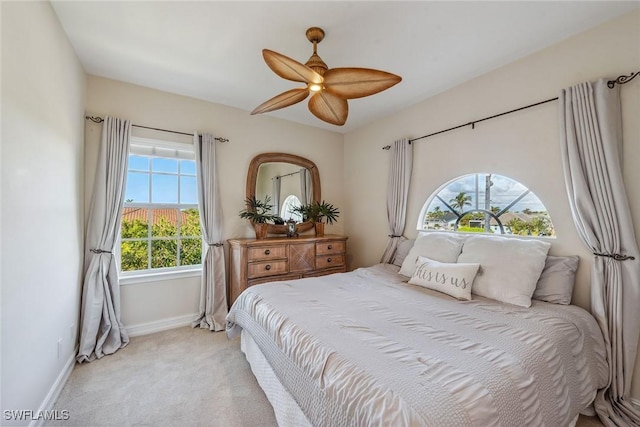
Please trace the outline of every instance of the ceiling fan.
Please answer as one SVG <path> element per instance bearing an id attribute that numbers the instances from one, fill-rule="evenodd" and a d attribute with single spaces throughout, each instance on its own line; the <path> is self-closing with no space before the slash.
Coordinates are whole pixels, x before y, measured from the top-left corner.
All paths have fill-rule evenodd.
<path id="1" fill-rule="evenodd" d="M 251 115 L 269 112 L 293 105 L 306 99 L 309 94 L 313 93 L 308 104 L 309 111 L 323 121 L 340 126 L 345 124 L 348 114 L 348 106 L 347 99 L 361 98 L 380 92 L 393 86 L 401 81 L 401 77 L 387 72 L 364 68 L 337 68 L 329 69 L 324 61 L 317 55 L 317 44 L 323 40 L 325 33 L 321 28 L 313 27 L 306 30 L 306 37 L 313 45 L 313 53 L 305 65 L 281 54 L 267 49 L 263 49 L 263 58 L 271 70 L 284 79 L 305 83 L 306 87 L 293 89 L 282 93 L 261 104 L 252 111 Z"/>

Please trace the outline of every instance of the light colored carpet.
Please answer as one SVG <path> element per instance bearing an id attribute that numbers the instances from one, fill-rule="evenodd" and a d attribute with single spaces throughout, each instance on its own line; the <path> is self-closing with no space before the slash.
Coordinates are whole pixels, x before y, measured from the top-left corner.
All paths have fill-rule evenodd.
<path id="1" fill-rule="evenodd" d="M 88 364 L 77 365 L 53 409 L 69 411 L 70 420 L 46 424 L 52 426 L 174 426 L 178 427 L 201 426 L 223 427 L 260 426 L 277 426 L 271 406 L 256 381 L 239 347 L 239 339 L 229 341 L 224 333 L 184 327 L 141 337 L 132 338 L 128 346 L 114 354 Z M 577 427 L 598 427 L 603 425 L 597 419 L 581 416 Z"/>
<path id="2" fill-rule="evenodd" d="M 56 404 L 54 409 L 69 411 L 70 420 L 49 425 L 56 426 L 244 426 L 277 426 L 272 408 L 256 381 L 239 347 L 239 339 L 229 341 L 224 332 L 214 333 L 204 329 L 184 327 L 145 336 L 132 338 L 128 346 L 112 355 L 87 364 L 77 365 Z"/>

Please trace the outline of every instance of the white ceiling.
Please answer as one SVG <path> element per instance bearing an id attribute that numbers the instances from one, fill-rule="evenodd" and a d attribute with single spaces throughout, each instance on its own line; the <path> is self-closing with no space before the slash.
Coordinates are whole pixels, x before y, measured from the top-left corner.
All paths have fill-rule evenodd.
<path id="1" fill-rule="evenodd" d="M 356 66 L 383 70 L 402 76 L 403 82 L 379 94 L 349 101 L 349 117 L 345 126 L 339 127 L 322 122 L 309 112 L 305 102 L 267 114 L 289 120 L 339 132 L 346 132 L 407 107 L 454 86 L 639 7 L 639 1 L 468 2 L 394 1 L 256 1 L 130 1 L 55 1 L 51 2 L 86 71 L 91 74 L 193 97 L 249 111 L 276 94 L 301 85 L 278 77 L 263 62 L 261 49 L 269 48 L 304 63 L 312 53 L 312 46 L 305 37 L 306 28 L 317 25 L 325 30 L 326 36 L 317 51 L 330 68 Z"/>

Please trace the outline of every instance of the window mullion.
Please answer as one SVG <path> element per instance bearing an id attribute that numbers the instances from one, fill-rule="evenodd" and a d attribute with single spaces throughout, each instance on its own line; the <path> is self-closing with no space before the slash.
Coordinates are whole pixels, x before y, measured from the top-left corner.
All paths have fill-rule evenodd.
<path id="1" fill-rule="evenodd" d="M 182 233 L 181 226 L 181 216 L 182 210 L 180 207 L 177 209 L 176 234 L 176 262 L 177 266 L 181 266 L 181 237 Z M 178 197 L 177 199 L 179 206 L 181 201 L 181 163 L 179 159 L 177 162 L 178 170 L 177 169 L 178 186 L 177 191 Z"/>
<path id="2" fill-rule="evenodd" d="M 148 249 L 147 252 L 148 260 L 147 265 L 147 269 L 152 269 L 152 231 L 153 225 L 152 221 L 153 221 L 152 209 L 147 209 L 147 222 L 148 226 L 147 235 L 147 245 Z"/>

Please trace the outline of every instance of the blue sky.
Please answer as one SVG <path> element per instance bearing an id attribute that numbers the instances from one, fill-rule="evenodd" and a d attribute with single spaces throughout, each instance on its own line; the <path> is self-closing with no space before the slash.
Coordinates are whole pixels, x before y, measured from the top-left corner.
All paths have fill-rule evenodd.
<path id="1" fill-rule="evenodd" d="M 195 169 L 195 162 L 191 160 L 172 159 L 130 155 L 129 162 L 125 200 L 142 203 L 180 203 L 197 204 Z M 151 200 L 149 200 L 149 181 L 150 175 L 152 189 Z"/>

